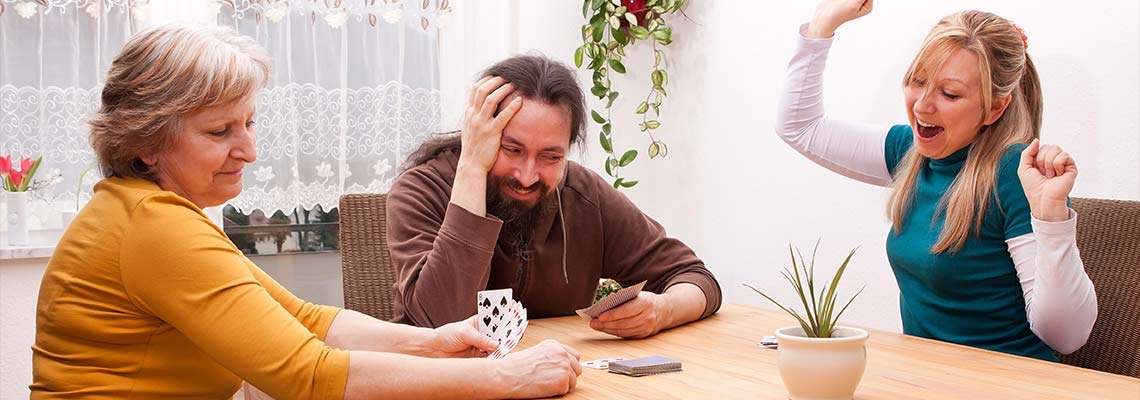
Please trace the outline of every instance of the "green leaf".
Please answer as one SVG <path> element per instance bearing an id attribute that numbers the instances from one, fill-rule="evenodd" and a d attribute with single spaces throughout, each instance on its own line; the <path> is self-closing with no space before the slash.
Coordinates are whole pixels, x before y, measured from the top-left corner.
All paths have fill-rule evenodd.
<path id="1" fill-rule="evenodd" d="M 610 0 L 610 1 L 614 7 L 622 5 L 621 4 L 621 0 Z"/>
<path id="2" fill-rule="evenodd" d="M 654 103 L 652 106 L 655 113 L 655 116 L 659 116 L 660 115 L 659 106 L 660 106 L 659 103 Z"/>
<path id="3" fill-rule="evenodd" d="M 592 37 L 593 26 L 589 24 L 584 24 L 582 27 L 582 40 L 585 41 Z"/>
<path id="4" fill-rule="evenodd" d="M 599 135 L 601 145 L 604 151 L 608 153 L 612 153 L 612 143 L 609 137 L 608 133 L 604 133 L 605 129 L 603 129 L 603 133 Z M 609 124 L 604 125 L 608 126 Z"/>
<path id="5" fill-rule="evenodd" d="M 636 110 L 636 114 L 645 114 L 647 111 L 649 106 L 647 102 L 644 101 L 640 103 L 640 104 Z"/>
<path id="6" fill-rule="evenodd" d="M 637 19 L 635 15 L 630 12 L 628 12 L 624 14 L 625 19 L 629 22 L 630 26 L 638 25 Z"/>
<path id="7" fill-rule="evenodd" d="M 584 45 L 579 47 L 575 50 L 574 57 L 574 63 L 577 68 L 581 68 L 583 62 L 585 46 Z"/>
<path id="8" fill-rule="evenodd" d="M 665 7 L 659 5 L 657 6 L 652 7 L 652 11 L 656 12 L 659 14 L 664 14 L 666 11 Z"/>
<path id="9" fill-rule="evenodd" d="M 604 124 L 606 123 L 606 119 L 596 111 L 595 110 L 591 110 L 591 115 L 594 121 L 599 124 Z"/>
<path id="10" fill-rule="evenodd" d="M 661 86 L 664 82 L 664 76 L 663 71 L 658 69 L 651 72 L 651 79 L 654 86 Z"/>
<path id="11" fill-rule="evenodd" d="M 656 120 L 649 120 L 644 123 L 648 129 L 656 129 L 660 127 L 660 122 Z"/>
<path id="12" fill-rule="evenodd" d="M 614 168 L 618 167 L 619 163 L 617 159 L 612 156 L 611 155 L 608 159 L 607 164 L 611 167 L 609 168 Z"/>
<path id="13" fill-rule="evenodd" d="M 663 96 L 666 96 L 667 94 L 665 90 L 662 86 L 655 86 L 653 89 L 653 90 L 658 92 L 659 93 Z"/>
<path id="14" fill-rule="evenodd" d="M 613 170 L 612 170 L 615 165 L 616 167 L 616 160 L 614 160 L 611 156 L 607 162 L 604 164 L 606 173 L 610 176 L 614 176 Z M 614 161 L 612 163 L 608 161 Z"/>
<path id="15" fill-rule="evenodd" d="M 645 4 L 646 7 L 651 7 L 656 6 L 659 0 L 647 0 Z"/>
<path id="16" fill-rule="evenodd" d="M 638 181 L 634 180 L 636 181 L 622 181 L 620 185 L 625 188 L 631 188 L 635 186 L 638 182 Z"/>
<path id="17" fill-rule="evenodd" d="M 667 156 L 668 152 L 668 148 L 665 142 L 658 142 L 660 149 L 660 154 L 662 158 L 668 157 Z"/>
<path id="18" fill-rule="evenodd" d="M 669 80 L 667 72 L 663 69 L 657 71 L 660 71 L 662 83 L 660 86 L 663 86 L 668 83 Z"/>
<path id="19" fill-rule="evenodd" d="M 592 1 L 590 0 L 583 0 L 583 4 L 582 13 L 584 18 L 588 18 L 589 17 L 589 13 Z"/>
<path id="20" fill-rule="evenodd" d="M 644 40 L 649 38 L 650 34 L 646 28 L 639 26 L 635 25 L 630 27 L 629 29 L 632 36 L 640 40 Z"/>
<path id="21" fill-rule="evenodd" d="M 614 91 L 610 91 L 607 102 L 606 108 L 612 108 L 612 103 L 616 100 L 618 92 Z"/>
<path id="22" fill-rule="evenodd" d="M 623 179 L 624 178 L 618 178 L 614 181 L 613 186 L 616 190 L 617 189 L 622 185 Z"/>
<path id="23" fill-rule="evenodd" d="M 614 15 L 612 15 L 607 19 L 609 24 L 612 28 L 616 29 L 620 27 L 620 20 Z"/>
<path id="24" fill-rule="evenodd" d="M 603 124 L 602 129 L 603 133 L 607 136 L 611 135 L 611 132 L 612 128 L 611 123 L 606 122 L 608 123 Z M 612 150 L 607 150 L 607 152 L 612 152 Z"/>
<path id="25" fill-rule="evenodd" d="M 600 8 L 604 4 L 605 0 L 593 0 L 591 6 L 592 9 L 596 10 Z"/>
<path id="26" fill-rule="evenodd" d="M 635 160 L 637 155 L 637 150 L 627 150 L 621 157 L 619 162 L 619 166 L 623 167 L 627 166 Z"/>
<path id="27" fill-rule="evenodd" d="M 661 64 L 665 62 L 665 57 L 664 52 L 660 50 L 656 50 L 655 52 L 655 56 L 654 69 L 658 68 Z"/>
<path id="28" fill-rule="evenodd" d="M 611 28 L 611 36 L 619 43 L 623 46 L 629 44 L 629 38 L 623 30 L 619 29 L 615 29 Z"/>
<path id="29" fill-rule="evenodd" d="M 608 51 L 612 51 L 619 47 L 620 44 L 615 40 L 608 43 L 607 42 L 606 48 Z"/>
<path id="30" fill-rule="evenodd" d="M 647 29 L 652 32 L 656 30 L 660 25 L 661 23 L 659 19 L 651 19 L 647 25 Z"/>
<path id="31" fill-rule="evenodd" d="M 650 145 L 648 149 L 648 153 L 651 159 L 656 158 L 659 154 L 660 148 L 657 142 L 655 142 Z"/>
<path id="32" fill-rule="evenodd" d="M 600 98 L 604 98 L 606 94 L 607 90 L 604 86 L 595 86 L 591 89 L 591 93 L 595 95 L 596 97 Z"/>
<path id="33" fill-rule="evenodd" d="M 611 59 L 609 63 L 610 67 L 616 72 L 624 74 L 625 72 L 626 74 L 626 69 L 624 65 L 622 64 L 620 60 L 615 59 Z"/>
<path id="34" fill-rule="evenodd" d="M 599 42 L 603 39 L 605 31 L 605 19 L 600 19 L 597 21 L 591 23 L 592 31 L 592 36 L 593 42 Z"/>

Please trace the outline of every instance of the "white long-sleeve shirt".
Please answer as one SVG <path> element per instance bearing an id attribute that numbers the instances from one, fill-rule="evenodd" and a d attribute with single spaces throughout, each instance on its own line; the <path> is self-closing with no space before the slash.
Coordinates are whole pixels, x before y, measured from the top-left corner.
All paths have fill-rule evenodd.
<path id="1" fill-rule="evenodd" d="M 890 185 L 891 179 L 885 157 L 885 143 L 889 127 L 838 121 L 825 117 L 823 102 L 822 77 L 832 39 L 809 39 L 802 36 L 802 27 L 797 46 L 786 73 L 784 89 L 778 105 L 776 129 L 781 138 L 799 152 L 814 162 L 832 171 L 853 179 L 883 187 Z M 1051 222 L 1032 219 L 1032 232 L 1006 240 L 1009 253 L 1015 267 L 1025 301 L 1027 319 L 1032 332 L 1053 349 L 1064 354 L 1072 353 L 1086 342 L 1097 316 L 1097 300 L 1093 285 L 1084 270 L 1076 243 L 1076 212 L 1070 209 L 1070 217 L 1067 221 Z"/>

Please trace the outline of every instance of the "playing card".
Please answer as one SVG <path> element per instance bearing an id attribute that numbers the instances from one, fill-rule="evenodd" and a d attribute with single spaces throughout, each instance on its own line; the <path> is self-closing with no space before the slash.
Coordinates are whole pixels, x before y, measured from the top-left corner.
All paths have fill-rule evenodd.
<path id="1" fill-rule="evenodd" d="M 600 370 L 604 370 L 608 369 L 609 363 L 616 361 L 626 360 L 627 359 L 618 357 L 616 358 L 605 358 L 594 360 L 582 362 L 581 365 L 588 368 L 596 369 Z"/>
<path id="2" fill-rule="evenodd" d="M 486 336 L 498 339 L 502 334 L 500 331 L 504 324 L 504 317 L 509 305 L 513 302 L 511 288 L 506 289 L 486 290 L 477 292 L 477 308 L 478 330 Z"/>
<path id="3" fill-rule="evenodd" d="M 609 295 L 587 308 L 576 310 L 577 314 L 587 321 L 596 318 L 603 313 L 635 298 L 640 293 L 646 282 L 643 281 L 635 285 L 624 288 Z"/>
<path id="4" fill-rule="evenodd" d="M 765 336 L 757 343 L 759 347 L 760 346 L 772 349 L 778 349 L 778 341 L 777 337 L 773 336 Z"/>
<path id="5" fill-rule="evenodd" d="M 499 347 L 487 357 L 494 358 L 500 358 L 505 356 L 513 350 L 524 335 L 527 324 L 527 316 L 525 307 L 513 299 L 511 289 L 479 291 L 477 295 L 478 328 L 481 333 L 500 342 Z"/>

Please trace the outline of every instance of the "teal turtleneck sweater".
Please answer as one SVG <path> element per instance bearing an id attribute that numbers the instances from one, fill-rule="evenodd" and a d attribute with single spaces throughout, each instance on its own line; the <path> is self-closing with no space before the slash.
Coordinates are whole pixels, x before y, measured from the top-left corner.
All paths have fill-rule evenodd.
<path id="1" fill-rule="evenodd" d="M 977 236 L 969 236 L 962 250 L 954 253 L 933 254 L 931 250 L 941 232 L 946 217 L 938 209 L 943 196 L 965 164 L 969 146 L 945 158 L 928 160 L 918 175 L 912 204 L 899 230 L 891 230 L 887 239 L 887 255 L 900 290 L 900 306 L 904 333 L 911 335 L 973 346 L 1018 355 L 1053 361 L 1057 360 L 1052 350 L 1030 330 L 1022 290 L 1005 241 L 1032 232 L 1030 208 L 1017 175 L 1017 168 L 1024 145 L 1013 145 L 1000 158 L 995 189 Z M 900 161 L 913 145 L 912 128 L 906 124 L 890 128 L 885 145 L 887 167 L 893 177 Z"/>

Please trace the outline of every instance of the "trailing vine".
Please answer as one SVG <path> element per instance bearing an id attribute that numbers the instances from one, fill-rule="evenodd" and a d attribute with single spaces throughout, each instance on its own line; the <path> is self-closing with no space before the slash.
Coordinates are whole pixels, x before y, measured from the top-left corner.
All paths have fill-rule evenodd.
<path id="1" fill-rule="evenodd" d="M 654 131 L 661 127 L 660 116 L 660 106 L 667 94 L 664 87 L 668 82 L 668 75 L 665 69 L 667 62 L 665 54 L 659 46 L 670 45 L 672 29 L 664 23 L 663 15 L 679 12 L 686 0 L 583 0 L 583 15 L 588 21 L 582 28 L 583 45 L 576 49 L 574 55 L 575 65 L 580 68 L 586 63 L 586 68 L 592 71 L 592 86 L 590 92 L 605 104 L 601 110 L 591 110 L 591 116 L 594 122 L 600 125 L 599 141 L 607 156 L 604 167 L 607 174 L 614 179 L 613 184 L 615 188 L 630 188 L 638 184 L 637 180 L 627 180 L 621 176 L 621 169 L 631 164 L 638 157 L 637 149 L 628 149 L 618 156 L 613 147 L 613 131 L 612 106 L 621 93 L 612 87 L 611 73 L 625 74 L 627 70 L 622 60 L 625 55 L 625 48 L 639 41 L 647 40 L 651 43 L 654 56 L 654 62 L 650 72 L 651 86 L 634 112 L 641 118 L 638 128 L 649 136 L 650 143 L 647 149 L 650 158 L 665 157 L 668 153 L 668 146 L 654 135 Z"/>

